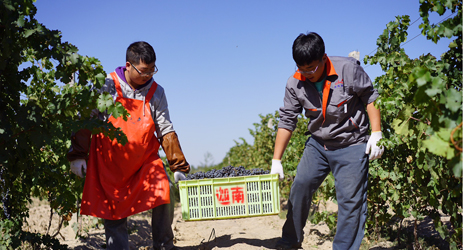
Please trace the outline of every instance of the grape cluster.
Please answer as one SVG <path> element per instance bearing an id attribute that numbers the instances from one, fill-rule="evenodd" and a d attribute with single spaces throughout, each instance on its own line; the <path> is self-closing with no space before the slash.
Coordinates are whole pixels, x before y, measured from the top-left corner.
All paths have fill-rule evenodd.
<path id="1" fill-rule="evenodd" d="M 270 172 L 269 170 L 265 170 L 256 168 L 250 170 L 246 169 L 242 166 L 236 167 L 234 167 L 230 165 L 217 170 L 215 169 L 210 170 L 206 172 L 201 171 L 187 175 L 186 178 L 188 180 L 202 179 L 211 178 L 217 178 L 232 177 L 245 176 L 256 175 L 269 174 Z"/>

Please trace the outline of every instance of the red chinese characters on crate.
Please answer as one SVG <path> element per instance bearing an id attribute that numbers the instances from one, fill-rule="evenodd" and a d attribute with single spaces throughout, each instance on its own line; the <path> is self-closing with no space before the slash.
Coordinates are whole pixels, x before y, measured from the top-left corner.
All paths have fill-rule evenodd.
<path id="1" fill-rule="evenodd" d="M 225 206 L 239 203 L 244 204 L 245 200 L 244 188 L 239 186 L 234 186 L 236 187 L 225 188 L 219 187 L 216 191 L 215 195 L 219 204 Z"/>

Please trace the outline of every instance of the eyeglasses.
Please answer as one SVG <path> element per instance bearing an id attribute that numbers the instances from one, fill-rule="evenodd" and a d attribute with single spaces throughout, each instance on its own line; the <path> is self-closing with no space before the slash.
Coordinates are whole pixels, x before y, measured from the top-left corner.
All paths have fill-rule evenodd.
<path id="1" fill-rule="evenodd" d="M 142 73 L 130 62 L 129 62 L 134 69 L 140 74 L 140 76 L 144 77 L 145 76 L 152 76 L 158 72 L 158 69 L 156 65 L 155 66 L 154 71 L 152 72 L 146 73 Z"/>
<path id="2" fill-rule="evenodd" d="M 301 71 L 296 65 L 297 70 L 296 71 L 302 74 L 307 74 L 311 75 L 315 73 L 318 69 L 319 65 L 324 61 L 322 60 L 321 60 L 315 69 L 311 71 Z"/>

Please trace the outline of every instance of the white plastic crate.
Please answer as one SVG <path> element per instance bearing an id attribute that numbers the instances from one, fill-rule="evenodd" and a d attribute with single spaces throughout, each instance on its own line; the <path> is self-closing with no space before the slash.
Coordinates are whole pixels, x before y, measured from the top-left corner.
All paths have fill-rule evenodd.
<path id="1" fill-rule="evenodd" d="M 279 174 L 267 175 L 259 175 L 195 180 L 179 181 L 180 199 L 183 219 L 187 221 L 194 220 L 219 219 L 225 219 L 278 214 L 280 212 L 279 181 Z"/>

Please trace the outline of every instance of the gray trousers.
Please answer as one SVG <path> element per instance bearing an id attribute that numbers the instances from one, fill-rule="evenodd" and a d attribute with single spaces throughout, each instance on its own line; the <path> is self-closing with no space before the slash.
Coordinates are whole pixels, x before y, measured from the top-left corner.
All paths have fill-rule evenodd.
<path id="1" fill-rule="evenodd" d="M 152 227 L 153 249 L 171 250 L 174 246 L 173 241 L 174 236 L 171 225 L 173 221 L 175 197 L 172 183 L 169 178 L 170 190 L 170 197 L 171 203 L 158 206 L 152 209 L 152 219 L 151 223 Z M 127 225 L 127 218 L 116 220 L 104 220 L 105 233 L 106 237 L 106 249 L 111 250 L 129 250 L 129 245 Z"/>
<path id="2" fill-rule="evenodd" d="M 288 204 L 288 211 L 287 218 L 282 231 L 282 238 L 293 245 L 303 242 L 304 234 L 303 229 L 306 224 L 308 217 L 313 195 L 331 170 L 335 179 L 336 196 L 338 203 L 338 214 L 336 234 L 333 243 L 333 250 L 359 249 L 361 243 L 364 236 L 365 223 L 367 212 L 367 193 L 368 171 L 369 162 L 367 153 L 365 155 L 366 144 L 353 145 L 342 149 L 328 151 L 314 139 L 309 138 L 306 143 L 303 155 L 297 168 L 297 173 L 291 188 Z"/>

